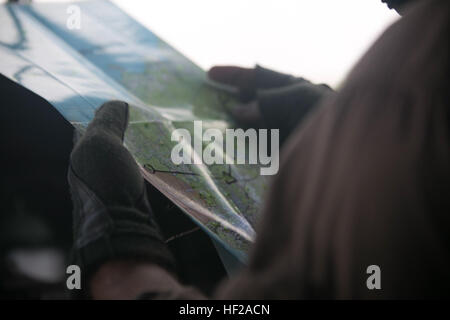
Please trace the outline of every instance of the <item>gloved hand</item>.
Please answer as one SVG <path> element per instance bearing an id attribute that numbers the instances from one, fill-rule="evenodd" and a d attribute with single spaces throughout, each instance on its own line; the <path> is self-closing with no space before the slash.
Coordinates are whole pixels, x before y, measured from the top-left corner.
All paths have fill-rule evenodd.
<path id="1" fill-rule="evenodd" d="M 239 98 L 242 104 L 235 107 L 231 112 L 238 124 L 247 128 L 255 128 L 280 129 L 280 145 L 284 141 L 310 110 L 312 110 L 325 95 L 334 92 L 331 88 L 324 84 L 318 85 L 311 83 L 303 78 L 299 78 L 267 69 L 257 65 L 253 69 L 231 66 L 217 66 L 210 69 L 208 76 L 214 81 L 233 86 L 237 88 L 239 93 Z"/>
<path id="2" fill-rule="evenodd" d="M 306 80 L 302 78 L 298 78 L 261 67 L 262 66 L 257 65 L 253 68 L 245 68 L 234 66 L 216 66 L 211 68 L 208 72 L 209 78 L 215 81 L 238 88 L 240 102 L 247 103 L 257 98 L 257 90 L 278 88 L 291 85 L 295 83 L 305 82 Z"/>
<path id="3" fill-rule="evenodd" d="M 82 271 L 83 278 L 87 279 L 99 265 L 109 260 L 118 259 L 145 260 L 159 265 L 170 271 L 173 267 L 173 258 L 163 241 L 158 228 L 152 216 L 150 205 L 148 201 L 144 182 L 139 169 L 133 157 L 123 145 L 124 133 L 128 123 L 128 104 L 118 101 L 110 101 L 101 106 L 84 134 L 76 144 L 71 154 L 68 177 L 74 208 L 73 216 L 74 230 L 74 241 L 73 250 L 75 263 L 79 265 Z"/>

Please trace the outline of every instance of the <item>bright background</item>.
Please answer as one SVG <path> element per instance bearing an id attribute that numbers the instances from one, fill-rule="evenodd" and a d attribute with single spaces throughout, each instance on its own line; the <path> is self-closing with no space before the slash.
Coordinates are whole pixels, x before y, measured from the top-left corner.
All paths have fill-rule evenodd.
<path id="1" fill-rule="evenodd" d="M 117 5 L 203 68 L 208 70 L 211 66 L 228 64 L 246 66 L 253 66 L 256 62 L 267 67 L 307 78 L 315 82 L 324 82 L 337 87 L 351 68 L 384 29 L 399 17 L 395 11 L 389 9 L 379 0 L 185 0 L 113 0 Z"/>

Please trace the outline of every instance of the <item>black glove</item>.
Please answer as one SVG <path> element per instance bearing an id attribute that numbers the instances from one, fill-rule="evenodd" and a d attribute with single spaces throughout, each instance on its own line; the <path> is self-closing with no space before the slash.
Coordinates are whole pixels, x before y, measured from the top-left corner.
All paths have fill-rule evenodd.
<path id="1" fill-rule="evenodd" d="M 218 82 L 233 86 L 238 88 L 239 99 L 244 103 L 231 110 L 231 113 L 240 126 L 251 128 L 280 129 L 280 144 L 282 144 L 293 130 L 301 121 L 318 103 L 325 95 L 334 92 L 331 88 L 324 84 L 316 85 L 303 78 L 292 76 L 267 69 L 257 65 L 256 67 L 251 69 L 229 66 L 225 66 L 213 67 L 208 74 L 211 79 Z"/>
<path id="2" fill-rule="evenodd" d="M 216 66 L 211 68 L 208 72 L 209 78 L 220 83 L 236 87 L 238 90 L 238 97 L 241 102 L 246 103 L 256 99 L 258 90 L 278 88 L 291 85 L 297 83 L 301 83 L 306 81 L 305 79 L 281 73 L 256 65 L 255 68 L 245 68 L 233 66 Z"/>
<path id="3" fill-rule="evenodd" d="M 302 121 L 319 103 L 324 97 L 333 92 L 331 88 L 324 84 L 318 85 L 312 83 L 308 81 L 303 82 L 284 87 L 264 90 L 258 90 L 256 101 L 258 105 L 265 128 L 272 129 L 280 129 L 280 146 L 285 141 L 290 134 Z"/>
<path id="4" fill-rule="evenodd" d="M 124 133 L 128 123 L 128 104 L 118 101 L 112 101 L 106 103 L 98 109 L 94 118 L 81 138 L 76 144 L 71 155 L 68 177 L 74 208 L 73 218 L 74 222 L 74 243 L 73 250 L 75 263 L 79 265 L 82 271 L 83 279 L 88 279 L 99 265 L 109 260 L 116 259 L 122 259 L 145 260 L 159 265 L 169 270 L 173 270 L 173 258 L 164 243 L 152 215 L 146 192 L 145 184 L 135 160 L 123 144 Z"/>

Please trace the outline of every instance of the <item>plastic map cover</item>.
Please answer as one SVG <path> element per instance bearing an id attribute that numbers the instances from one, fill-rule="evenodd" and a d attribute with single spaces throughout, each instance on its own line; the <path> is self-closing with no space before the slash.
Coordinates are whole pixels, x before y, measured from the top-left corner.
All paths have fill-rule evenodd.
<path id="1" fill-rule="evenodd" d="M 108 1 L 73 2 L 81 10 L 81 29 L 71 29 L 67 27 L 68 3 L 45 3 L 25 5 L 16 4 L 0 6 L 0 73 L 27 88 L 47 100 L 76 128 L 83 130 L 93 117 L 96 108 L 108 100 L 115 99 L 124 100 L 130 104 L 130 123 L 125 136 L 125 144 L 135 158 L 147 180 L 176 204 L 239 261 L 245 262 L 247 251 L 255 236 L 254 226 L 258 218 L 258 212 L 267 182 L 267 176 L 260 175 L 260 165 L 238 164 L 185 164 L 175 165 L 171 160 L 171 150 L 178 143 L 170 138 L 175 128 L 187 128 L 193 137 L 194 120 L 201 120 L 203 129 L 216 128 L 224 132 L 226 128 L 234 127 L 227 111 L 234 103 L 232 95 L 211 85 L 208 81 L 204 71 Z"/>

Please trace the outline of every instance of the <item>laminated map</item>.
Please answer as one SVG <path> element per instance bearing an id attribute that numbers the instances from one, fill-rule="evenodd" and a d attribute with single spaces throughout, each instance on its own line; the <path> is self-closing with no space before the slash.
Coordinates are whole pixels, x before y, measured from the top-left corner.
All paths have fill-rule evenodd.
<path id="1" fill-rule="evenodd" d="M 229 110 L 236 102 L 229 90 L 223 90 L 211 84 L 203 70 L 133 19 L 111 2 L 102 0 L 67 3 L 5 4 L 0 6 L 0 73 L 44 98 L 78 130 L 83 131 L 101 104 L 111 99 L 127 101 L 130 106 L 130 120 L 124 143 L 139 165 L 146 180 L 159 190 L 180 208 L 229 253 L 241 262 L 245 262 L 248 250 L 255 237 L 255 226 L 264 193 L 267 186 L 267 176 L 260 175 L 260 164 L 183 164 L 175 165 L 171 159 L 171 151 L 177 143 L 171 139 L 172 132 L 179 128 L 187 129 L 194 136 L 194 121 L 202 121 L 203 130 L 214 128 L 223 131 L 236 127 L 229 115 Z M 81 19 L 80 28 L 72 28 L 67 24 L 71 6 L 79 10 Z"/>

